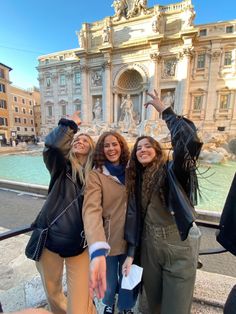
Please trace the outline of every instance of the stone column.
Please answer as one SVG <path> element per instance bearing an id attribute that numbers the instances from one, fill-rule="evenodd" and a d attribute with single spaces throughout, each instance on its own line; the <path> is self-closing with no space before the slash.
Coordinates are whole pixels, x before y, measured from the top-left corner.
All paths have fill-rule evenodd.
<path id="1" fill-rule="evenodd" d="M 161 63 L 160 65 L 161 59 L 160 52 L 158 51 L 151 54 L 150 55 L 154 65 L 154 73 L 153 86 L 152 90 L 149 91 L 153 93 L 154 89 L 158 92 L 159 96 L 161 96 L 160 84 L 161 74 Z M 152 108 L 149 114 L 149 119 L 153 120 L 157 120 L 158 116 L 159 118 L 159 113 L 152 107 L 150 108 Z"/>
<path id="2" fill-rule="evenodd" d="M 192 47 L 188 47 L 183 49 L 179 56 L 178 73 L 178 79 L 179 83 L 176 92 L 176 97 L 177 113 L 181 114 L 186 115 L 188 114 L 188 110 L 190 103 L 189 88 L 190 64 L 192 56 Z"/>
<path id="3" fill-rule="evenodd" d="M 90 86 L 88 76 L 88 68 L 86 65 L 82 65 L 81 68 L 81 89 L 82 103 L 81 107 L 82 115 L 82 121 L 86 123 L 91 122 L 91 113 L 92 111 L 91 104 L 89 104 L 88 93 Z"/>
<path id="4" fill-rule="evenodd" d="M 113 122 L 113 109 L 111 97 L 111 63 L 108 57 L 103 65 L 104 74 L 103 93 L 103 118 L 105 122 L 109 123 Z"/>
<path id="5" fill-rule="evenodd" d="M 214 120 L 215 110 L 217 110 L 218 106 L 216 105 L 220 102 L 218 102 L 218 93 L 216 93 L 216 90 L 218 75 L 220 67 L 220 62 L 221 52 L 218 47 L 214 49 L 214 46 L 213 48 L 209 70 L 208 88 L 207 89 L 208 91 L 206 103 L 207 105 L 206 111 L 205 122 L 207 124 L 211 123 L 213 127 L 214 125 Z"/>
<path id="6" fill-rule="evenodd" d="M 118 120 L 118 109 L 119 105 L 118 102 L 119 98 L 118 100 L 118 95 L 116 91 L 114 94 L 114 122 L 117 126 Z"/>
<path id="7" fill-rule="evenodd" d="M 146 90 L 142 91 L 142 99 L 141 114 L 141 121 L 142 121 L 146 120 L 146 116 L 147 116 L 146 110 L 144 106 L 144 105 L 146 101 L 146 91 L 144 91 Z"/>

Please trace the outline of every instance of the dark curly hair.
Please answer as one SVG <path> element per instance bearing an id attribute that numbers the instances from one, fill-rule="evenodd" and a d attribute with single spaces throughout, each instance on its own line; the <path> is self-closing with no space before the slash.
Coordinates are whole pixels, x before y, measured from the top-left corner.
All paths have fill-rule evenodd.
<path id="1" fill-rule="evenodd" d="M 126 187 L 128 195 L 132 194 L 136 192 L 141 193 L 141 187 L 142 181 L 145 186 L 145 197 L 149 197 L 152 192 L 154 185 L 157 186 L 162 187 L 164 181 L 165 175 L 165 171 L 164 166 L 166 163 L 166 155 L 160 145 L 155 139 L 150 136 L 142 136 L 137 138 L 132 151 L 129 165 L 126 170 Z M 154 149 L 156 153 L 155 157 L 151 163 L 145 167 L 139 162 L 136 155 L 138 143 L 143 139 L 147 139 L 148 141 Z"/>
<path id="2" fill-rule="evenodd" d="M 104 132 L 99 138 L 97 142 L 95 147 L 94 158 L 93 163 L 94 161 L 94 166 L 102 171 L 102 167 L 105 163 L 106 159 L 104 152 L 104 142 L 106 137 L 110 135 L 115 137 L 119 143 L 121 148 L 120 164 L 124 165 L 126 166 L 128 162 L 130 155 L 129 149 L 126 141 L 123 136 L 119 133 L 114 131 L 107 131 L 109 132 Z"/>

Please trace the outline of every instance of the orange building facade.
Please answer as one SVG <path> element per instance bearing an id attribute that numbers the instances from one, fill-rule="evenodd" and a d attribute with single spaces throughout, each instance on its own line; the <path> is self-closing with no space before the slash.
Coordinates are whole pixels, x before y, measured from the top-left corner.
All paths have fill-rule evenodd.
<path id="1" fill-rule="evenodd" d="M 9 89 L 10 85 L 9 76 L 9 72 L 13 69 L 2 63 L 0 63 L 0 145 L 2 145 L 6 144 L 10 137 L 10 130 L 9 103 Z"/>

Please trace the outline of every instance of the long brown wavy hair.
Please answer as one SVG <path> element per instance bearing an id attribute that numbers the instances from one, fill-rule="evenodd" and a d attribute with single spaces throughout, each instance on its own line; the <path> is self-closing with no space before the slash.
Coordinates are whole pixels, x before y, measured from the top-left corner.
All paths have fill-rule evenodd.
<path id="1" fill-rule="evenodd" d="M 126 141 L 123 136 L 119 133 L 114 131 L 107 131 L 109 132 L 104 132 L 99 138 L 96 144 L 95 149 L 94 156 L 94 160 L 93 160 L 95 168 L 99 168 L 102 173 L 102 168 L 105 163 L 106 159 L 104 152 L 104 142 L 106 137 L 110 135 L 115 137 L 119 143 L 121 148 L 120 164 L 124 165 L 126 166 L 128 162 L 130 155 L 129 149 Z"/>
<path id="2" fill-rule="evenodd" d="M 149 199 L 154 187 L 154 184 L 160 188 L 162 188 L 165 177 L 165 170 L 164 166 L 167 160 L 166 155 L 161 146 L 155 139 L 150 136 L 142 136 L 137 138 L 132 151 L 130 160 L 129 165 L 126 170 L 126 187 L 128 195 L 136 193 L 141 193 L 141 185 L 144 184 L 144 190 L 145 198 Z M 145 167 L 139 162 L 136 155 L 138 143 L 143 139 L 147 139 L 148 141 L 154 149 L 156 153 L 156 155 L 152 162 Z"/>

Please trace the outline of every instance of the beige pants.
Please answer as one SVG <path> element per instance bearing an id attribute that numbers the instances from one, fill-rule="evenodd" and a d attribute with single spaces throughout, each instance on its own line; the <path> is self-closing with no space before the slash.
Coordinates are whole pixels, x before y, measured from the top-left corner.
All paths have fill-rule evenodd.
<path id="1" fill-rule="evenodd" d="M 88 251 L 86 250 L 80 255 L 73 257 L 63 258 L 59 255 L 45 248 L 39 262 L 36 262 L 36 266 L 41 276 L 48 302 L 50 310 L 55 314 L 96 314 L 96 309 L 89 295 L 89 260 Z M 62 281 L 64 262 L 66 267 L 67 291 L 67 299 L 63 292 Z"/>

